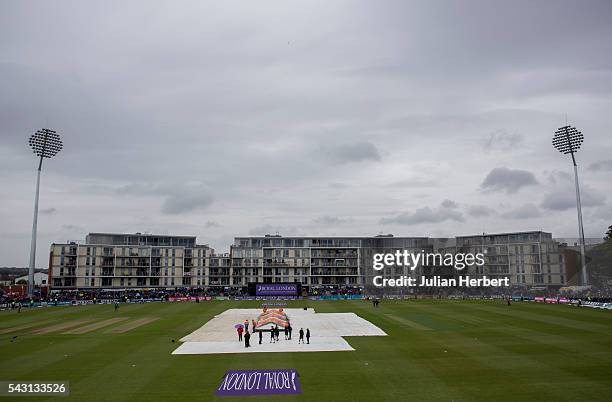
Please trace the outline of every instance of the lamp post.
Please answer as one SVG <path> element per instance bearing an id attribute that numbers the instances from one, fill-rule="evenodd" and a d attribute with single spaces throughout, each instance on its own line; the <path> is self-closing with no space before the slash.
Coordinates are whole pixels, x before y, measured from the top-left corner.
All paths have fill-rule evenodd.
<path id="1" fill-rule="evenodd" d="M 34 209 L 32 231 L 29 266 L 28 279 L 28 296 L 32 297 L 34 293 L 34 275 L 36 251 L 37 224 L 40 180 L 43 158 L 51 158 L 61 151 L 63 145 L 59 135 L 53 130 L 45 128 L 33 133 L 29 140 L 29 145 L 32 149 L 34 154 L 39 158 L 39 162 L 37 172 L 37 176 Z"/>
<path id="2" fill-rule="evenodd" d="M 574 127 L 567 125 L 560 128 L 556 131 L 552 141 L 553 146 L 560 152 L 563 154 L 571 154 L 574 169 L 576 198 L 578 220 L 580 241 L 581 260 L 582 272 L 582 281 L 583 285 L 588 285 L 588 279 L 586 263 L 584 234 L 581 207 L 579 184 L 577 166 L 575 155 L 582 143 L 584 138 L 583 134 Z"/>

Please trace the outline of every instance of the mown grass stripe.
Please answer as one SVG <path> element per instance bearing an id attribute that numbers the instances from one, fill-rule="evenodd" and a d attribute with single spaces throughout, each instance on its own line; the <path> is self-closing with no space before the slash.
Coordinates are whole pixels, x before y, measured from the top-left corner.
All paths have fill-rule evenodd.
<path id="1" fill-rule="evenodd" d="M 107 331 L 107 333 L 124 333 L 157 320 L 160 318 L 158 317 L 145 317 L 139 319 L 122 324 Z"/>
<path id="2" fill-rule="evenodd" d="M 63 334 L 83 334 L 91 332 L 105 327 L 116 323 L 124 321 L 128 319 L 128 317 L 114 317 L 116 318 L 111 318 L 103 321 L 91 323 L 91 324 L 76 328 L 69 331 L 63 332 Z"/>
<path id="3" fill-rule="evenodd" d="M 76 319 L 78 320 L 73 320 L 66 322 L 60 323 L 53 325 L 43 327 L 32 331 L 33 334 L 45 334 L 53 332 L 57 332 L 84 324 L 93 321 L 93 319 Z"/>

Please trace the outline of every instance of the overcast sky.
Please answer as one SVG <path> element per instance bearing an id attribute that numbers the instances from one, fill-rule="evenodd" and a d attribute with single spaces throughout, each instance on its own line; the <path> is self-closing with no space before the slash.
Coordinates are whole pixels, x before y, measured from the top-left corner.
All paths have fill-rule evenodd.
<path id="1" fill-rule="evenodd" d="M 282 1 L 203 2 L 103 1 L 46 2 L 4 1 L 0 3 L 0 265 L 27 266 L 34 194 L 36 161 L 26 142 L 35 130 L 48 126 L 60 132 L 66 146 L 55 159 L 45 161 L 41 187 L 37 265 L 47 266 L 49 243 L 83 239 L 87 232 L 146 232 L 191 235 L 223 252 L 227 250 L 234 236 L 279 233 L 285 235 L 364 235 L 447 236 L 540 229 L 559 237 L 576 237 L 577 223 L 571 161 L 550 146 L 554 131 L 568 120 L 586 135 L 578 157 L 582 186 L 586 236 L 601 237 L 612 219 L 612 1 L 350 1 Z"/>

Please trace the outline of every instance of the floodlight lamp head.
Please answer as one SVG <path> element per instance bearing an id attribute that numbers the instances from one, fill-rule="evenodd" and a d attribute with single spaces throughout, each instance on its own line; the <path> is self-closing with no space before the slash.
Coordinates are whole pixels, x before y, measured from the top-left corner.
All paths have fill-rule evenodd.
<path id="1" fill-rule="evenodd" d="M 560 152 L 564 154 L 572 154 L 578 151 L 584 139 L 583 134 L 574 127 L 570 126 L 565 126 L 560 128 L 556 131 L 552 141 L 552 145 Z"/>
<path id="2" fill-rule="evenodd" d="M 41 158 L 51 158 L 61 151 L 63 144 L 59 135 L 53 130 L 45 128 L 37 131 L 29 138 L 29 144 L 32 149 L 34 154 Z"/>

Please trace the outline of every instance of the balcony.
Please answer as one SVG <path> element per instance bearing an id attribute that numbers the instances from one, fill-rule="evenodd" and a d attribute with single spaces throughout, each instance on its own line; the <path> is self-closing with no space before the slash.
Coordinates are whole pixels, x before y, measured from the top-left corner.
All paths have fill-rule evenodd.
<path id="1" fill-rule="evenodd" d="M 357 269 L 313 269 L 312 272 L 312 276 L 356 276 L 359 274 L 358 273 Z"/>
<path id="2" fill-rule="evenodd" d="M 285 262 L 284 259 L 279 259 L 281 260 L 275 259 L 265 259 L 263 265 L 265 267 L 289 267 L 290 265 Z"/>

